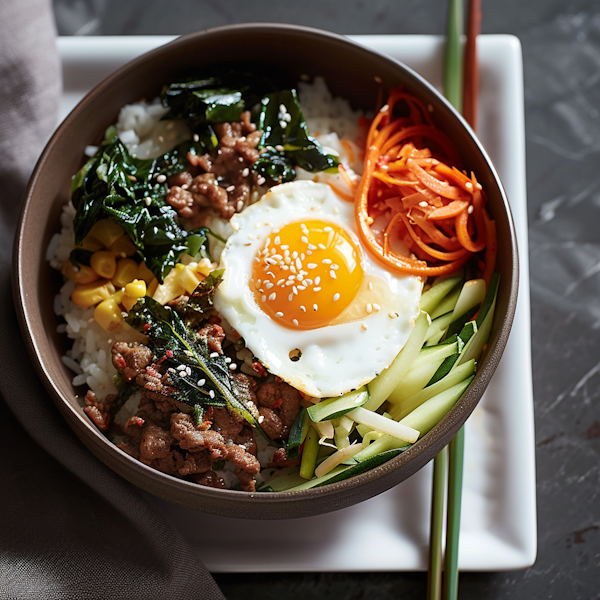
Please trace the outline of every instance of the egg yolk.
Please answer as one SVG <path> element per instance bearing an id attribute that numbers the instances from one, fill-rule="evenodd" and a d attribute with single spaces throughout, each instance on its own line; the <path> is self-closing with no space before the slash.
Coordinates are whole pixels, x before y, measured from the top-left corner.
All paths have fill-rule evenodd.
<path id="1" fill-rule="evenodd" d="M 279 324 L 294 329 L 313 329 L 325 326 L 337 317 L 354 300 L 363 280 L 363 272 L 360 261 L 360 251 L 346 231 L 334 224 L 318 220 L 309 220 L 289 224 L 270 233 L 254 259 L 251 285 L 253 286 L 255 298 L 262 310 Z"/>

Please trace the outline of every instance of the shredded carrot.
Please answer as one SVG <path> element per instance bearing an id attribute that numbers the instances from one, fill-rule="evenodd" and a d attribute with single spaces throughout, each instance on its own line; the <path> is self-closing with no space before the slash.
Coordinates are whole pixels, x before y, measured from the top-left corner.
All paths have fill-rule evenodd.
<path id="1" fill-rule="evenodd" d="M 482 269 L 487 282 L 493 271 L 497 249 L 495 222 L 487 215 L 485 194 L 473 173 L 470 177 L 461 170 L 458 151 L 450 139 L 434 125 L 431 116 L 421 101 L 400 88 L 391 89 L 387 104 L 374 116 L 368 131 L 363 174 L 355 195 L 355 212 L 360 239 L 368 250 L 383 263 L 395 271 L 422 276 L 446 275 L 458 270 L 473 256 L 484 251 Z M 387 213 L 387 225 L 383 233 L 375 233 L 371 228 L 375 219 Z M 402 241 L 408 248 L 410 255 L 406 256 L 394 251 L 398 246 L 391 243 L 395 239 Z M 395 116 L 400 111 L 403 116 Z"/>
<path id="2" fill-rule="evenodd" d="M 342 199 L 349 202 L 354 202 L 354 197 L 350 194 L 346 193 L 341 190 L 335 185 L 329 181 L 327 181 L 328 184 L 333 191 Z"/>

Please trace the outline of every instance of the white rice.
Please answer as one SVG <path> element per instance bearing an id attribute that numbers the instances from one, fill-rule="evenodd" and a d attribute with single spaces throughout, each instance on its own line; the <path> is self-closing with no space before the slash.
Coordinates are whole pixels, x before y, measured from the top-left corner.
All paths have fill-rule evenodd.
<path id="1" fill-rule="evenodd" d="M 66 320 L 56 328 L 73 340 L 73 346 L 61 360 L 74 374 L 72 382 L 75 387 L 86 385 L 100 399 L 117 392 L 113 379 L 117 372 L 112 363 L 111 350 L 115 338 L 100 327 L 93 318 L 94 308 L 82 309 L 74 305 L 69 298 L 76 285 L 68 279 L 54 300 L 54 312 Z M 350 177 L 357 181 L 362 170 L 361 151 L 355 142 L 359 134 L 357 123 L 360 112 L 353 111 L 347 100 L 332 97 L 323 78 L 316 78 L 313 84 L 301 82 L 299 86 L 299 97 L 309 128 L 328 153 L 335 155 L 343 162 Z M 125 106 L 121 109 L 116 126 L 116 132 L 131 154 L 140 158 L 156 158 L 181 142 L 191 138 L 191 133 L 183 121 L 160 120 L 167 112 L 158 98 L 149 103 L 144 101 Z M 46 258 L 54 269 L 60 270 L 74 247 L 73 221 L 76 213 L 70 201 L 63 208 L 60 219 L 61 231 L 53 236 L 47 249 Z M 340 174 L 310 173 L 297 168 L 298 179 L 310 179 L 322 182 L 330 182 L 343 190 L 347 186 Z M 136 411 L 142 393 L 136 392 L 115 416 L 115 421 L 122 426 Z M 276 448 L 257 434 L 258 459 L 263 466 L 272 461 Z M 208 225 L 216 233 L 226 239 L 232 232 L 230 224 L 214 216 Z M 229 488 L 238 484 L 234 466 L 228 463 L 218 474 L 225 480 Z M 252 354 L 249 350 L 241 350 L 238 355 L 242 371 L 251 374 Z M 218 261 L 223 244 L 209 236 L 212 259 Z M 257 487 L 268 481 L 277 470 L 264 468 L 257 477 Z M 84 153 L 93 157 L 98 147 L 88 146 Z M 119 340 L 132 341 L 125 331 L 118 333 Z M 256 193 L 255 201 L 267 190 L 266 188 Z M 354 157 L 352 161 L 347 149 L 349 143 Z"/>

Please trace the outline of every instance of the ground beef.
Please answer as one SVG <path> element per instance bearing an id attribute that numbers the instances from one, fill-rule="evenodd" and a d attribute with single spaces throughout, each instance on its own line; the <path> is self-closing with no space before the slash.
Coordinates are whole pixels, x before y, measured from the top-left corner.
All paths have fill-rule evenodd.
<path id="1" fill-rule="evenodd" d="M 275 411 L 269 408 L 261 406 L 259 409 L 259 413 L 262 418 L 260 421 L 260 425 L 263 430 L 273 441 L 281 438 L 283 429 L 283 424 L 280 418 Z"/>
<path id="2" fill-rule="evenodd" d="M 125 380 L 129 382 L 133 380 L 151 363 L 152 357 L 152 352 L 150 348 L 136 342 L 129 344 L 125 342 L 116 342 L 112 348 L 112 363 Z"/>
<path id="3" fill-rule="evenodd" d="M 220 325 L 212 323 L 208 323 L 197 332 L 201 336 L 206 337 L 210 351 L 213 352 L 223 353 L 222 347 L 222 343 L 225 338 L 225 334 L 223 329 Z"/>
<path id="4" fill-rule="evenodd" d="M 84 399 L 85 404 L 84 411 L 95 425 L 102 431 L 106 431 L 110 425 L 112 404 L 116 398 L 116 395 L 109 395 L 101 402 L 97 399 L 96 395 L 93 391 L 88 390 Z"/>
<path id="5" fill-rule="evenodd" d="M 211 462 L 218 460 L 225 460 L 232 463 L 236 466 L 236 473 L 245 491 L 255 491 L 254 477 L 260 470 L 260 464 L 257 458 L 247 451 L 246 447 L 239 445 L 231 439 L 226 439 L 221 432 L 213 430 L 204 430 L 199 427 L 195 427 L 192 418 L 188 415 L 181 413 L 174 413 L 171 418 L 171 432 L 175 439 L 179 441 L 179 446 L 183 449 L 195 451 L 208 450 L 207 454 Z M 232 431 L 236 420 L 234 416 L 230 422 L 221 414 L 216 421 L 231 428 L 227 431 Z M 216 409 L 215 412 L 227 409 Z M 241 427 L 236 436 L 241 432 Z"/>
<path id="6" fill-rule="evenodd" d="M 251 122 L 249 111 L 244 111 L 239 122 L 215 124 L 214 128 L 218 139 L 218 147 L 215 155 L 205 154 L 200 156 L 188 152 L 187 159 L 190 165 L 190 170 L 170 177 L 167 202 L 177 210 L 180 216 L 191 220 L 193 226 L 201 226 L 202 214 L 206 208 L 212 208 L 220 217 L 228 220 L 237 212 L 241 211 L 250 201 L 252 188 L 255 182 L 255 175 L 252 168 L 259 156 L 257 146 L 262 134 Z"/>
<path id="7" fill-rule="evenodd" d="M 299 413 L 301 408 L 301 395 L 297 390 L 281 380 L 274 378 L 273 380 L 265 382 L 256 389 L 256 396 L 259 407 L 264 407 L 273 410 L 281 420 L 282 426 L 281 437 L 285 439 L 289 436 L 290 429 Z"/>
<path id="8" fill-rule="evenodd" d="M 211 467 L 211 462 L 209 453 L 206 451 L 198 451 L 196 452 L 187 452 L 183 466 L 179 470 L 179 474 L 183 476 L 208 472 Z"/>
<path id="9" fill-rule="evenodd" d="M 284 467 L 295 466 L 300 464 L 302 458 L 303 457 L 299 456 L 293 459 L 287 459 L 287 453 L 285 448 L 278 448 L 275 452 L 272 459 L 271 463 L 269 463 L 268 467 Z"/>
<path id="10" fill-rule="evenodd" d="M 174 439 L 170 432 L 152 423 L 147 423 L 143 426 L 140 444 L 140 456 L 147 460 L 152 460 L 158 458 L 163 458 L 169 455 Z"/>

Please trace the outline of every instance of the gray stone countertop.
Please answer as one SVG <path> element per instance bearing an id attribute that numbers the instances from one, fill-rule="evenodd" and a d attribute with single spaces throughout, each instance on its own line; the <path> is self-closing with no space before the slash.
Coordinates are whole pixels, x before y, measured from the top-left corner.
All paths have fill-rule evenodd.
<path id="1" fill-rule="evenodd" d="M 483 0 L 483 33 L 513 33 L 521 39 L 524 53 L 527 155 L 527 179 L 531 277 L 533 377 L 535 398 L 539 552 L 536 564 L 525 571 L 498 573 L 464 573 L 460 580 L 460 598 L 470 599 L 566 598 L 570 600 L 600 598 L 600 403 L 600 115 L 600 3 L 596 0 Z M 342 33 L 366 34 L 443 33 L 446 3 L 442 0 L 349 0 L 260 1 L 176 0 L 53 0 L 60 35 L 179 34 L 236 22 L 265 21 L 303 24 Z M 425 598 L 426 575 L 422 573 L 363 573 L 359 574 L 253 574 L 219 575 L 216 579 L 229 600 L 334 598 L 338 600 Z"/>

